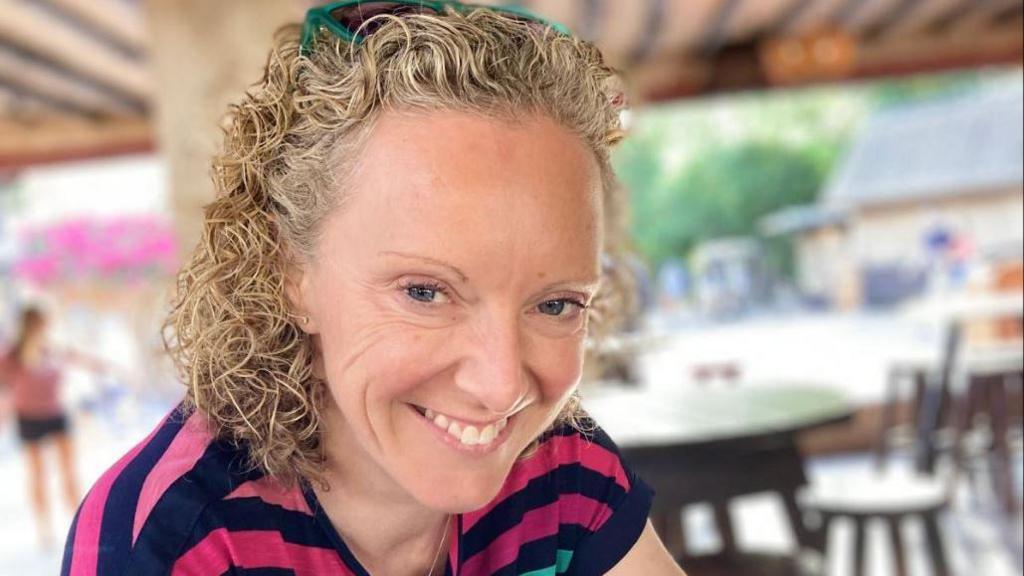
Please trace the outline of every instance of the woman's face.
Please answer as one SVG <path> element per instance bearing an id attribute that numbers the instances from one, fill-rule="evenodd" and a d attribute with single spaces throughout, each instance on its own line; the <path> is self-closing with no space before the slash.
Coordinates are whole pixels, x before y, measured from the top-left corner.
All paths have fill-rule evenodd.
<path id="1" fill-rule="evenodd" d="M 347 185 L 347 199 L 325 220 L 315 259 L 294 278 L 293 299 L 309 320 L 304 327 L 316 337 L 334 406 L 326 414 L 328 455 L 346 459 L 345 468 L 389 478 L 424 505 L 452 512 L 475 510 L 493 499 L 518 455 L 553 422 L 580 379 L 588 306 L 597 290 L 602 214 L 599 167 L 584 141 L 545 117 L 531 117 L 512 123 L 452 112 L 413 114 L 387 113 L 379 120 Z"/>

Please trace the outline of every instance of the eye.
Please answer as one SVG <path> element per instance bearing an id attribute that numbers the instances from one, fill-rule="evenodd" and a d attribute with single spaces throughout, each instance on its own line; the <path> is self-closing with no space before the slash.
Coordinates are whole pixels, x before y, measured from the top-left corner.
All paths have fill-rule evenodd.
<path id="1" fill-rule="evenodd" d="M 566 315 L 567 308 L 571 312 L 575 310 L 580 310 L 586 308 L 583 304 L 575 300 L 565 298 L 546 301 L 538 305 L 538 310 L 543 314 L 556 317 Z"/>
<path id="2" fill-rule="evenodd" d="M 412 299 L 418 302 L 429 304 L 442 303 L 448 300 L 447 292 L 441 284 L 431 283 L 422 283 L 413 283 L 402 286 L 403 291 Z"/>

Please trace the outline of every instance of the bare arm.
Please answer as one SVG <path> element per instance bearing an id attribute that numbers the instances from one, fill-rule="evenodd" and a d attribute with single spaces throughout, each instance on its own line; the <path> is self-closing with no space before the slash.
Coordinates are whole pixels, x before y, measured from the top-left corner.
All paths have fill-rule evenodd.
<path id="1" fill-rule="evenodd" d="M 611 571 L 607 572 L 607 576 L 687 576 L 671 557 L 657 535 L 650 521 L 648 521 L 642 534 L 630 551 Z"/>

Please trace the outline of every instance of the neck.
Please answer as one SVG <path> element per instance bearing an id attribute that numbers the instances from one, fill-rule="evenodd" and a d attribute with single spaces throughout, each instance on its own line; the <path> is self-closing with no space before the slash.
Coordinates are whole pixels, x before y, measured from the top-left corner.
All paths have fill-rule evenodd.
<path id="1" fill-rule="evenodd" d="M 371 574 L 404 574 L 423 576 L 430 572 L 432 561 L 438 558 L 433 574 L 443 574 L 448 542 L 441 544 L 444 531 L 449 528 L 449 515 L 423 506 L 399 485 L 361 448 L 335 406 L 324 413 L 324 434 L 327 459 L 326 478 L 330 488 L 326 492 L 314 486 L 316 495 L 335 528 L 351 551 Z"/>

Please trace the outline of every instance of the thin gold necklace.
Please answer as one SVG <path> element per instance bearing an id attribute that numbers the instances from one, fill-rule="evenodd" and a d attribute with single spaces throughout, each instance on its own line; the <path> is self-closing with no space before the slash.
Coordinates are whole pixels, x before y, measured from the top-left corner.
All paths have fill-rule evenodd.
<path id="1" fill-rule="evenodd" d="M 451 514 L 447 514 L 446 520 L 441 540 L 436 551 L 427 576 L 433 576 L 434 569 L 436 565 L 442 549 L 447 539 L 451 518 Z"/>

